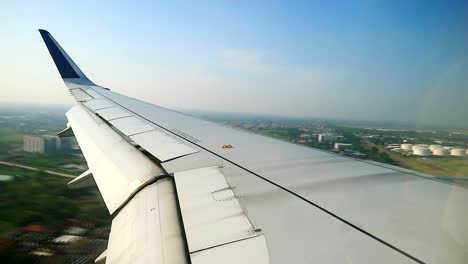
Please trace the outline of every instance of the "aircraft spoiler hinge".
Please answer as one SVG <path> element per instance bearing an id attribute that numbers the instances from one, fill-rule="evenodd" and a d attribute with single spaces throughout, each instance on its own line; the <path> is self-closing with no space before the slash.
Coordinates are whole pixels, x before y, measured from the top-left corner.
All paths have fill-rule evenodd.
<path id="1" fill-rule="evenodd" d="M 57 135 L 59 138 L 70 137 L 74 137 L 74 133 L 71 127 L 67 123 L 67 127 L 58 133 Z"/>
<path id="2" fill-rule="evenodd" d="M 80 175 L 78 176 L 67 184 L 70 189 L 79 189 L 94 186 L 96 186 L 96 184 L 92 174 L 90 170 L 87 170 Z"/>
<path id="3" fill-rule="evenodd" d="M 107 248 L 102 254 L 95 259 L 95 263 L 98 264 L 105 264 L 107 256 Z"/>

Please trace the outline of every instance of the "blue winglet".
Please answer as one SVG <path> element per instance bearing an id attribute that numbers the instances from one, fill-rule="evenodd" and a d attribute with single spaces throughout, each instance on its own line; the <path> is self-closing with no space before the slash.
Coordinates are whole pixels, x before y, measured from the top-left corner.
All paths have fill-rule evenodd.
<path id="1" fill-rule="evenodd" d="M 86 76 L 83 73 L 73 61 L 61 47 L 48 31 L 42 29 L 38 29 L 49 51 L 60 74 L 63 79 L 76 78 L 88 80 Z"/>

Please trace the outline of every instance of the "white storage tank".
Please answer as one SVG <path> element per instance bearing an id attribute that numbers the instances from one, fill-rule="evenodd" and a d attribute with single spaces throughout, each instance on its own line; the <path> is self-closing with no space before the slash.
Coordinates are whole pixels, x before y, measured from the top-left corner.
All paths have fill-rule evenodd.
<path id="1" fill-rule="evenodd" d="M 412 144 L 404 143 L 406 144 L 401 144 L 401 149 L 404 150 L 408 150 L 408 151 L 412 150 L 413 146 L 413 144 Z"/>
<path id="2" fill-rule="evenodd" d="M 416 146 L 414 147 L 413 148 L 413 154 L 419 156 L 429 156 L 431 155 L 431 151 L 426 147 L 422 147 Z"/>
<path id="3" fill-rule="evenodd" d="M 429 149 L 429 145 L 425 144 L 414 144 L 412 149 L 414 150 L 416 148 L 425 148 Z"/>
<path id="4" fill-rule="evenodd" d="M 455 156 L 463 157 L 465 154 L 465 149 L 459 148 L 454 148 L 450 150 L 450 155 Z"/>
<path id="5" fill-rule="evenodd" d="M 429 148 L 429 145 L 427 144 L 416 144 L 416 146 L 420 147 Z"/>
<path id="6" fill-rule="evenodd" d="M 432 150 L 433 155 L 438 156 L 447 156 L 449 154 L 449 150 L 442 148 L 436 148 Z"/>
<path id="7" fill-rule="evenodd" d="M 441 145 L 437 145 L 433 144 L 434 145 L 430 145 L 429 148 L 432 152 L 433 151 L 436 149 L 441 148 L 443 147 Z"/>

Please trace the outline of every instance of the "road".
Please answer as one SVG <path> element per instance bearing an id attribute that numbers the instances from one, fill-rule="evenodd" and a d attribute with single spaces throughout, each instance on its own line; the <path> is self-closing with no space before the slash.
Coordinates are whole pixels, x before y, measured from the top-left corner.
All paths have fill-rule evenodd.
<path id="1" fill-rule="evenodd" d="M 4 165 L 8 166 L 21 168 L 34 171 L 43 171 L 49 174 L 62 177 L 70 178 L 72 179 L 76 177 L 75 175 L 74 175 L 63 173 L 47 170 L 45 170 L 33 167 L 27 166 L 9 162 L 0 161 L 0 165 Z"/>

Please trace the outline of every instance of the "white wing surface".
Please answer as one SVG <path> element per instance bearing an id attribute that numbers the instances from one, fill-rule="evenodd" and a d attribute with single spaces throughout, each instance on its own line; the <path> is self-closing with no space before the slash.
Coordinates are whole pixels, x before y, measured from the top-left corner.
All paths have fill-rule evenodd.
<path id="1" fill-rule="evenodd" d="M 92 175 L 113 219 L 108 249 L 99 260 L 111 263 L 466 263 L 468 259 L 468 191 L 464 188 L 431 179 L 415 172 L 372 162 L 353 159 L 322 151 L 277 140 L 224 126 L 150 104 L 118 94 L 92 83 L 75 64 L 47 31 L 39 30 L 64 81 L 78 103 L 66 115 L 91 170 L 71 185 L 82 185 Z"/>

